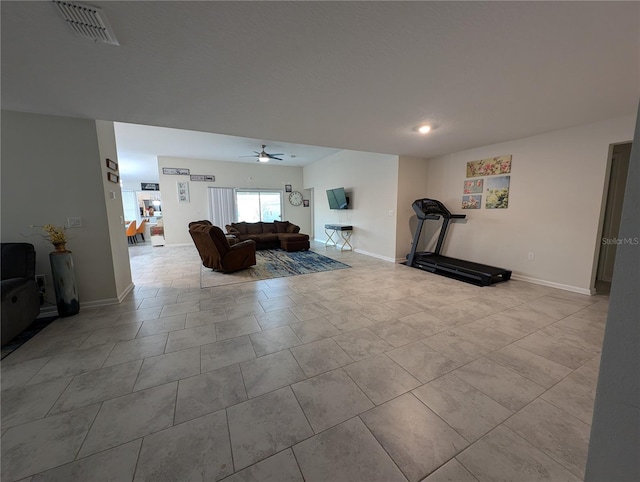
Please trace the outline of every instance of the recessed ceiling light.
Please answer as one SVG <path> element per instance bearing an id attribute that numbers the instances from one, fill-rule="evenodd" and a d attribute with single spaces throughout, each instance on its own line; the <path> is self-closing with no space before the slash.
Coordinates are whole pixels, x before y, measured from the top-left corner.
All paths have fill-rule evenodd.
<path id="1" fill-rule="evenodd" d="M 422 125 L 418 127 L 417 131 L 422 134 L 424 134 L 428 133 L 431 129 L 431 127 L 427 125 Z"/>

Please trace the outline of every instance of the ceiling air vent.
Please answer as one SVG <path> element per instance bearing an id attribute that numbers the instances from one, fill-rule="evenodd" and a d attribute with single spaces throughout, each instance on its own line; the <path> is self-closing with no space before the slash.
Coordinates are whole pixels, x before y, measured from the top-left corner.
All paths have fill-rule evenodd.
<path id="1" fill-rule="evenodd" d="M 78 36 L 90 39 L 96 42 L 101 42 L 119 46 L 119 44 L 106 18 L 101 9 L 80 3 L 52 0 L 56 7 L 65 20 L 67 24 L 73 31 Z"/>

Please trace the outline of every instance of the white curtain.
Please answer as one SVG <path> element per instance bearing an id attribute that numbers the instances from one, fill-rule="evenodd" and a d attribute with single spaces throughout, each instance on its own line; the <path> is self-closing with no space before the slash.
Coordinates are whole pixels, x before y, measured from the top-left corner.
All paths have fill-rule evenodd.
<path id="1" fill-rule="evenodd" d="M 230 224 L 235 221 L 235 203 L 234 188 L 219 188 L 209 187 L 209 209 L 211 222 L 222 229 L 225 230 L 225 225 Z"/>

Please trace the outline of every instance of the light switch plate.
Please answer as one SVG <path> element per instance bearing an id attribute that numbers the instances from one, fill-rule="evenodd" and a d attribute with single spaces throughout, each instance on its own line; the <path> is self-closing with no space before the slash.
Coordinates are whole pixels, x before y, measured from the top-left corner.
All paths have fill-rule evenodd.
<path id="1" fill-rule="evenodd" d="M 82 227 L 82 221 L 81 217 L 68 217 L 67 220 L 67 227 L 70 228 L 77 228 Z"/>

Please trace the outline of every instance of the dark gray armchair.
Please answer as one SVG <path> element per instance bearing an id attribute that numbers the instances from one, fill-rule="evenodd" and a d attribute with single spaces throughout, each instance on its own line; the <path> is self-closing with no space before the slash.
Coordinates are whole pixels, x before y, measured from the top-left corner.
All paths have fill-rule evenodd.
<path id="1" fill-rule="evenodd" d="M 1 243 L 0 265 L 1 275 L 1 342 L 3 346 L 19 334 L 33 322 L 40 312 L 40 299 L 38 286 L 35 280 L 35 251 L 33 245 L 26 243 Z"/>

